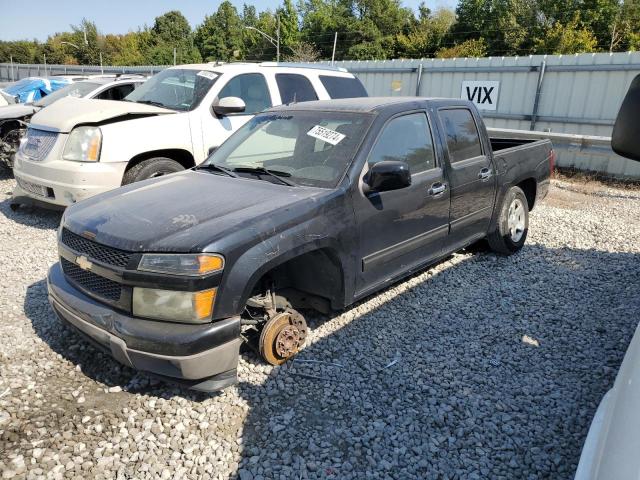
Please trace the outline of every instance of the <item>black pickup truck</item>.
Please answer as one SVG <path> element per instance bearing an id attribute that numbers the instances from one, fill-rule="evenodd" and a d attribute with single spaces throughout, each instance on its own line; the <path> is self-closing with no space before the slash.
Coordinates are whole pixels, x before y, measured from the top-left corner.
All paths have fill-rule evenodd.
<path id="1" fill-rule="evenodd" d="M 529 211 L 547 192 L 555 155 L 549 141 L 490 139 L 479 114 L 471 103 L 459 100 L 416 98 L 363 98 L 302 103 L 277 107 L 256 116 L 213 153 L 205 163 L 193 170 L 141 182 L 88 199 L 67 209 L 59 231 L 59 260 L 48 274 L 49 299 L 57 315 L 124 364 L 202 390 L 217 390 L 235 382 L 240 343 L 252 343 L 267 362 L 280 364 L 300 351 L 308 332 L 303 312 L 310 308 L 326 313 L 346 306 L 485 237 L 493 251 L 509 255 L 522 248 L 527 235 Z"/>

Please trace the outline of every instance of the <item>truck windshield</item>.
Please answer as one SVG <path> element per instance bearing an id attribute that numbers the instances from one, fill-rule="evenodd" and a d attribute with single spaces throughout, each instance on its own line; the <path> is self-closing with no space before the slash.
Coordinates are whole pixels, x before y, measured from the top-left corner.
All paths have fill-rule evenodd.
<path id="1" fill-rule="evenodd" d="M 267 112 L 253 118 L 226 141 L 210 156 L 204 165 L 211 165 L 234 172 L 239 176 L 254 176 L 261 169 L 265 169 L 287 179 L 292 184 L 328 188 L 334 188 L 342 177 L 351 162 L 360 142 L 371 122 L 371 115 L 346 112 L 304 111 L 283 111 L 281 112 Z"/>
<path id="2" fill-rule="evenodd" d="M 169 68 L 152 77 L 126 97 L 126 101 L 148 104 L 180 111 L 190 111 L 197 107 L 215 82 L 219 75 L 208 70 L 180 69 Z"/>

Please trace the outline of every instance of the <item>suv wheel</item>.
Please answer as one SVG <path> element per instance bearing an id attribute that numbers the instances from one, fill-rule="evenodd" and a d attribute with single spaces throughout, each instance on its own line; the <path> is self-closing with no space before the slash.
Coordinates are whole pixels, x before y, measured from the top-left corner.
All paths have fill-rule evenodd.
<path id="1" fill-rule="evenodd" d="M 184 170 L 184 167 L 179 163 L 174 160 L 164 157 L 158 157 L 145 160 L 127 170 L 124 175 L 122 184 L 127 185 L 136 182 L 177 172 Z"/>

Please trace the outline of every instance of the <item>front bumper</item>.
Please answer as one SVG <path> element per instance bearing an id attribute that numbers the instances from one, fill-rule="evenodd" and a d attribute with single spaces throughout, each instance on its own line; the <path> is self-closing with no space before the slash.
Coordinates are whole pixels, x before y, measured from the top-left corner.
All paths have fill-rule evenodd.
<path id="1" fill-rule="evenodd" d="M 97 346 L 111 355 L 114 359 L 127 366 L 156 375 L 168 380 L 185 384 L 195 390 L 216 391 L 237 382 L 237 366 L 241 341 L 240 336 L 240 318 L 236 317 L 203 325 L 191 325 L 154 321 L 132 317 L 116 311 L 90 298 L 79 291 L 66 280 L 58 262 L 51 267 L 47 280 L 49 300 L 56 314 L 61 320 L 81 333 Z"/>
<path id="2" fill-rule="evenodd" d="M 47 158 L 40 161 L 34 161 L 19 151 L 15 154 L 14 173 L 17 183 L 13 193 L 13 203 L 45 203 L 61 207 L 65 207 L 94 195 L 111 190 L 120 186 L 128 162 L 77 162 L 64 160 L 55 154 L 61 154 L 60 147 L 56 145 Z"/>

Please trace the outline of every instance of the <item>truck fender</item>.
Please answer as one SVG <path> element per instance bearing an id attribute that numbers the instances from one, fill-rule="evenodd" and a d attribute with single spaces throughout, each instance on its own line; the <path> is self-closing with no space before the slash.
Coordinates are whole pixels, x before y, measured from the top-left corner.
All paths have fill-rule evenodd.
<path id="1" fill-rule="evenodd" d="M 242 254 L 233 263 L 229 271 L 225 271 L 218 296 L 220 303 L 216 304 L 215 313 L 216 318 L 224 318 L 235 315 L 241 314 L 258 281 L 268 272 L 290 260 L 316 250 L 327 256 L 331 270 L 341 278 L 335 279 L 330 289 L 331 295 L 330 301 L 335 309 L 346 305 L 346 299 L 353 291 L 353 268 L 344 268 L 350 260 L 339 252 L 352 251 L 339 243 L 337 239 L 326 236 L 320 233 L 311 233 L 306 224 L 302 224 L 295 227 L 290 230 L 267 237 Z M 309 274 L 318 273 L 309 271 Z"/>

